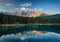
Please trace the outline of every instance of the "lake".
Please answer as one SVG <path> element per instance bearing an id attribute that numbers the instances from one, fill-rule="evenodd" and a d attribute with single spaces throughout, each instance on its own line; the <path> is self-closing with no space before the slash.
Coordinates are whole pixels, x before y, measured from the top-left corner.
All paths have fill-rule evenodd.
<path id="1" fill-rule="evenodd" d="M 27 25 L 25 26 L 0 26 L 0 42 L 60 42 L 60 25 Z"/>

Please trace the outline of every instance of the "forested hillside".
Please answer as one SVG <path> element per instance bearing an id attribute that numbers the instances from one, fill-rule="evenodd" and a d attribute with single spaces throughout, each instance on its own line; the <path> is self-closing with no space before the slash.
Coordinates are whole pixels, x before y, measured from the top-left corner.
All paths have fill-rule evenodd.
<path id="1" fill-rule="evenodd" d="M 50 16 L 45 16 L 33 17 L 24 17 L 11 15 L 7 15 L 1 12 L 0 15 L 0 24 L 9 24 L 20 23 L 21 25 L 21 23 L 25 24 L 34 23 L 60 23 L 60 14 L 58 14 Z"/>

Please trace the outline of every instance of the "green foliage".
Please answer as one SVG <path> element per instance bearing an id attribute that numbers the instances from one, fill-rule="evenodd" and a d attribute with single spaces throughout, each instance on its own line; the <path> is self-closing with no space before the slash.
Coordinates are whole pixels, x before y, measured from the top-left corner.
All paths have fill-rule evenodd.
<path id="1" fill-rule="evenodd" d="M 50 16 L 46 16 L 34 17 L 24 17 L 12 15 L 8 15 L 3 13 L 4 12 L 0 12 L 0 24 L 13 24 L 20 23 L 21 25 L 21 23 L 25 24 L 34 23 L 60 23 L 60 14 L 58 14 Z"/>

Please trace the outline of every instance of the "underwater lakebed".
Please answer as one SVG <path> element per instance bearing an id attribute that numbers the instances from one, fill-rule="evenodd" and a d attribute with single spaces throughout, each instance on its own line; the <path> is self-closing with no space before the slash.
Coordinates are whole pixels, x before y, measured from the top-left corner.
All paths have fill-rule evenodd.
<path id="1" fill-rule="evenodd" d="M 60 42 L 60 26 L 58 25 L 28 25 L 24 26 L 0 26 L 0 42 Z"/>

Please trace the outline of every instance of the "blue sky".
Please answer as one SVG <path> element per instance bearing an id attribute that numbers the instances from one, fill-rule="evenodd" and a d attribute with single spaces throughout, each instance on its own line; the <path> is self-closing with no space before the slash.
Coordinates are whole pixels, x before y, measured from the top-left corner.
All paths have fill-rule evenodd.
<path id="1" fill-rule="evenodd" d="M 37 10 L 37 12 L 40 11 L 48 13 L 54 13 L 52 14 L 60 13 L 60 0 L 0 0 L 0 11 L 5 11 L 3 12 L 8 11 L 14 11 L 15 9 L 19 9 L 23 7 L 28 8 L 34 9 L 33 8 L 37 9 L 41 9 L 42 10 Z"/>

